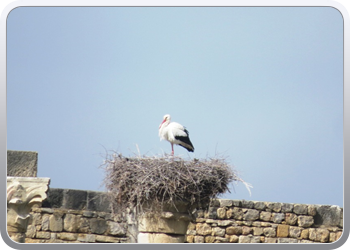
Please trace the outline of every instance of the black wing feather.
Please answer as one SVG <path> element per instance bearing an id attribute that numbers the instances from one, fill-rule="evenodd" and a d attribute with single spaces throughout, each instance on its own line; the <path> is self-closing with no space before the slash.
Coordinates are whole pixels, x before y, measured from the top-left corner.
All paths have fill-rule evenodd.
<path id="1" fill-rule="evenodd" d="M 185 128 L 184 131 L 185 132 L 187 136 L 175 136 L 175 139 L 180 141 L 188 145 L 184 145 L 178 144 L 181 146 L 185 148 L 190 152 L 194 152 L 194 148 L 190 140 L 189 135 L 189 133 Z"/>

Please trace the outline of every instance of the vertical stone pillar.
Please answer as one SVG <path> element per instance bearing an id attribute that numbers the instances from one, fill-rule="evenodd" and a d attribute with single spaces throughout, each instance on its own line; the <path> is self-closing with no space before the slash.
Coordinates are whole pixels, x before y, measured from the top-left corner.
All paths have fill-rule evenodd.
<path id="1" fill-rule="evenodd" d="M 30 211 L 33 206 L 41 206 L 43 200 L 47 198 L 46 192 L 47 192 L 50 180 L 49 178 L 25 177 L 7 177 L 7 230 L 10 237 L 13 240 L 20 243 L 25 243 L 25 233 L 27 229 L 28 220 L 30 216 Z"/>
<path id="2" fill-rule="evenodd" d="M 145 212 L 138 216 L 138 232 L 137 243 L 184 243 L 188 225 L 191 219 L 191 218 L 188 212 L 189 206 L 184 203 L 177 202 L 175 207 L 171 206 L 167 206 L 162 209 L 162 212 L 155 212 L 149 211 Z"/>

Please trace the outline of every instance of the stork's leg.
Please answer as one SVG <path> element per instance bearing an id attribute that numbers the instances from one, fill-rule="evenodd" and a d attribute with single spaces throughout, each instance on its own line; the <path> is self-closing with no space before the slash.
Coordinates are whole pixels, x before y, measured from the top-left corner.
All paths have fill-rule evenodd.
<path id="1" fill-rule="evenodd" d="M 171 143 L 172 151 L 172 155 L 171 153 L 172 157 L 174 154 L 173 143 Z"/>

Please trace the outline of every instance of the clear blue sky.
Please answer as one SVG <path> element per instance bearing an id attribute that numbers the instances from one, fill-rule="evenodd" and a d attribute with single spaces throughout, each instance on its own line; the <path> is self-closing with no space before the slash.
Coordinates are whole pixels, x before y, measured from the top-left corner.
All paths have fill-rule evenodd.
<path id="1" fill-rule="evenodd" d="M 195 149 L 194 155 L 179 147 L 175 147 L 175 154 L 188 158 L 202 158 L 220 153 L 226 155 L 244 180 L 253 185 L 252 197 L 241 183 L 221 198 L 313 204 L 331 204 L 343 206 L 343 18 L 337 10 L 329 7 L 225 7 L 156 8 L 78 7 L 20 7 L 10 12 L 7 22 L 7 149 L 35 151 L 39 152 L 38 177 L 51 177 L 51 187 L 96 190 L 103 190 L 104 171 L 98 168 L 103 160 L 104 147 L 128 155 L 133 155 L 138 145 L 142 154 L 150 156 L 171 152 L 170 143 L 158 139 L 158 128 L 164 114 L 170 113 L 173 119 L 187 127 Z"/>

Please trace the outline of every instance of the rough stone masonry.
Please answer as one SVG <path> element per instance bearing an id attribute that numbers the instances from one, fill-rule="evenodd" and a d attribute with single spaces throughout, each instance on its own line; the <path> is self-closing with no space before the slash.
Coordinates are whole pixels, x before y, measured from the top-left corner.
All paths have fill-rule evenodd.
<path id="1" fill-rule="evenodd" d="M 325 205 L 313 205 L 255 201 L 218 199 L 213 201 L 209 209 L 196 211 L 193 220 L 189 224 L 185 238 L 185 243 L 325 243 L 337 241 L 341 236 L 343 228 L 343 209 L 337 206 Z M 136 242 L 136 234 L 131 228 L 137 223 L 135 219 L 126 213 L 113 214 L 107 203 L 107 194 L 103 192 L 63 189 L 50 189 L 47 200 L 41 208 L 34 208 L 31 213 L 31 217 L 26 234 L 26 243 L 131 243 Z"/>
<path id="2" fill-rule="evenodd" d="M 222 200 L 215 200 L 208 211 L 197 210 L 195 221 L 188 226 L 186 238 L 186 242 L 191 243 L 322 243 L 333 242 L 337 240 L 341 237 L 343 225 L 343 209 L 337 206 L 296 204 L 272 202 L 264 202 L 240 200 Z"/>

